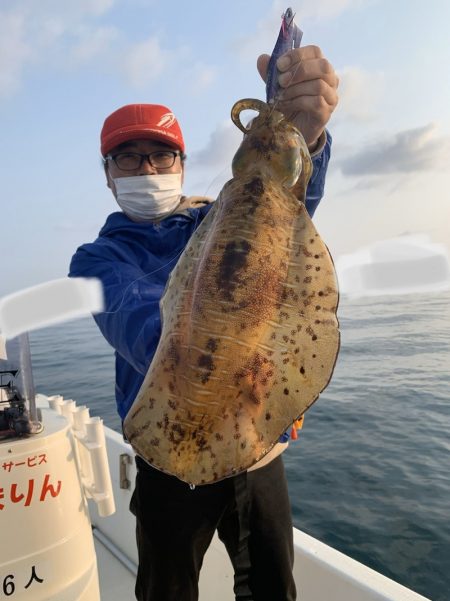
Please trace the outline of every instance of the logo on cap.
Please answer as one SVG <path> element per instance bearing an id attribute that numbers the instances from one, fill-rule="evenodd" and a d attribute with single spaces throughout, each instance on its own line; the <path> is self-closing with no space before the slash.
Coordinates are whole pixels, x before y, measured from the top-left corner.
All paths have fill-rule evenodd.
<path id="1" fill-rule="evenodd" d="M 161 127 L 168 128 L 172 126 L 175 123 L 176 119 L 173 113 L 169 112 L 162 115 L 157 125 Z"/>

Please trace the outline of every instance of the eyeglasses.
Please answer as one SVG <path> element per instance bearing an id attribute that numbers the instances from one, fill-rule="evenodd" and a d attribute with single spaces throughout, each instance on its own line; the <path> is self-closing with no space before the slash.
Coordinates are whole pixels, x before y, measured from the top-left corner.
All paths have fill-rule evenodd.
<path id="1" fill-rule="evenodd" d="M 180 156 L 181 152 L 164 150 L 165 151 L 156 151 L 144 154 L 132 152 L 119 153 L 115 155 L 107 155 L 105 160 L 112 160 L 119 169 L 123 171 L 133 171 L 139 169 L 142 165 L 143 161 L 147 160 L 152 167 L 156 169 L 166 169 L 171 168 L 174 164 L 177 156 Z"/>

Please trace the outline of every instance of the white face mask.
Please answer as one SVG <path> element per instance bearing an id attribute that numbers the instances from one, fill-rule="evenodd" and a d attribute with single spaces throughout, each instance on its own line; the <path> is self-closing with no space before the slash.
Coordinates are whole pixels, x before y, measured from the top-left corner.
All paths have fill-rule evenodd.
<path id="1" fill-rule="evenodd" d="M 182 173 L 133 176 L 113 179 L 116 190 L 116 200 L 123 212 L 134 221 L 144 222 L 159 219 L 171 213 L 176 208 L 180 201 L 182 189 Z"/>

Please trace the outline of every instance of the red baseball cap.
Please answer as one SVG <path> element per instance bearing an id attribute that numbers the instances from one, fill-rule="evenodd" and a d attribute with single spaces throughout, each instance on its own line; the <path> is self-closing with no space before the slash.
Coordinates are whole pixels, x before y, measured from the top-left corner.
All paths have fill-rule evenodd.
<path id="1" fill-rule="evenodd" d="M 153 139 L 163 142 L 180 150 L 184 153 L 185 147 L 181 129 L 176 118 L 170 109 L 162 105 L 148 104 L 130 104 L 120 108 L 107 117 L 101 131 L 101 152 L 103 157 L 116 146 L 124 142 L 135 139 Z"/>

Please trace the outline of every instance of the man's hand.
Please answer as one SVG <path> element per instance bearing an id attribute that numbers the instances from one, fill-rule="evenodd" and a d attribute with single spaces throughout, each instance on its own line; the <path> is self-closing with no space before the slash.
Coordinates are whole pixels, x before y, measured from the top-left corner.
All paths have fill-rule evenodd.
<path id="1" fill-rule="evenodd" d="M 314 153 L 319 139 L 338 102 L 337 88 L 339 80 L 332 66 L 323 55 L 319 47 L 311 45 L 290 50 L 278 59 L 277 65 L 279 72 L 279 82 L 282 89 L 279 94 L 279 100 L 276 107 L 291 121 L 296 125 L 303 135 L 310 151 Z M 264 81 L 266 80 L 267 70 L 270 59 L 269 55 L 262 55 L 258 57 L 257 66 L 259 72 Z"/>

